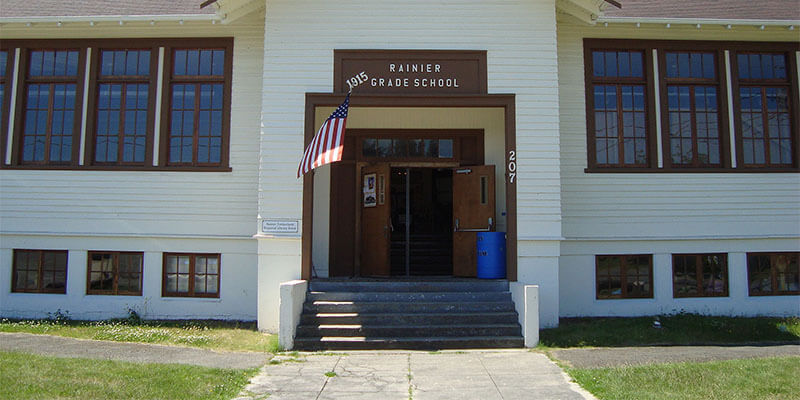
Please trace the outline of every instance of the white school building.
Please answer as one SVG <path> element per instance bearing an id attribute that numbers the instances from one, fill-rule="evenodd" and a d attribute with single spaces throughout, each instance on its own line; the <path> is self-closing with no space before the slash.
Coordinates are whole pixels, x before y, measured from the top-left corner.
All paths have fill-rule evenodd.
<path id="1" fill-rule="evenodd" d="M 194 0 L 121 2 L 32 0 L 6 0 L 0 10 L 0 318 L 43 318 L 61 311 L 76 319 L 106 319 L 136 313 L 147 319 L 257 320 L 260 330 L 278 331 L 280 283 L 294 280 L 381 279 L 479 280 L 480 239 L 487 232 L 504 232 L 505 255 L 493 264 L 508 282 L 538 286 L 540 326 L 556 327 L 560 317 L 656 315 L 682 312 L 740 316 L 800 316 L 800 8 L 795 1 L 507 0 L 422 1 L 350 0 Z M 305 146 L 352 87 L 342 161 L 317 168 L 298 180 L 296 174 Z"/>

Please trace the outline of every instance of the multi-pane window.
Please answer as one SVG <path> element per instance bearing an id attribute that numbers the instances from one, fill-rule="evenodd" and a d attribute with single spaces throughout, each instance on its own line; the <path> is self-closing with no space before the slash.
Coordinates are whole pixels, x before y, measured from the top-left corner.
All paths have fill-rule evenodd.
<path id="1" fill-rule="evenodd" d="M 14 261 L 13 260 L 12 292 L 54 293 L 59 294 L 66 294 L 68 252 L 57 250 L 19 250 L 15 249 L 13 253 Z"/>
<path id="2" fill-rule="evenodd" d="M 667 102 L 666 111 L 669 157 L 665 157 L 672 167 L 701 167 L 721 165 L 721 139 L 719 117 L 718 75 L 715 52 L 681 52 L 667 51 L 665 55 L 665 77 Z"/>
<path id="3" fill-rule="evenodd" d="M 592 95 L 589 99 L 592 111 L 590 129 L 590 155 L 591 163 L 597 166 L 640 167 L 648 165 L 648 136 L 646 102 L 646 77 L 643 51 L 603 50 L 591 51 L 591 77 Z"/>
<path id="4" fill-rule="evenodd" d="M 29 52 L 22 141 L 22 162 L 33 164 L 70 164 L 73 160 L 73 151 L 77 144 L 75 139 L 77 112 L 77 90 L 79 79 L 79 50 L 57 49 L 55 50 L 33 50 Z"/>
<path id="5" fill-rule="evenodd" d="M 790 98 L 791 90 L 786 53 L 738 53 L 736 57 L 738 85 L 739 130 L 738 147 L 741 153 L 740 161 L 744 166 L 757 167 L 791 167 L 795 161 L 793 155 L 795 153 L 792 130 L 792 110 Z"/>
<path id="6" fill-rule="evenodd" d="M 33 169 L 158 169 L 204 171 L 228 170 L 233 43 L 232 38 L 207 38 L 197 39 L 178 38 L 174 39 L 104 39 L 57 41 L 39 40 L 0 40 L 0 153 L 9 142 L 13 147 L 9 164 L 0 163 L 3 167 Z M 9 96 L 13 82 L 18 88 L 14 96 Z M 10 122 L 8 110 L 13 110 L 14 120 Z M 12 126 L 11 139 L 4 137 Z"/>
<path id="7" fill-rule="evenodd" d="M 673 297 L 703 297 L 728 296 L 727 254 L 675 254 L 673 258 Z"/>
<path id="8" fill-rule="evenodd" d="M 142 280 L 143 252 L 101 252 L 93 251 L 88 253 L 88 273 L 87 294 L 127 295 L 142 295 Z"/>
<path id="9" fill-rule="evenodd" d="M 652 255 L 605 255 L 596 257 L 596 299 L 644 298 L 653 298 L 652 279 Z"/>
<path id="10" fill-rule="evenodd" d="M 170 116 L 168 148 L 168 165 L 207 166 L 219 165 L 222 160 L 225 95 L 225 49 L 176 49 L 173 53 Z"/>
<path id="11" fill-rule="evenodd" d="M 151 122 L 148 117 L 150 105 L 151 50 L 124 50 L 101 50 L 97 92 L 97 112 L 95 126 L 95 134 L 94 161 L 99 164 L 124 164 L 143 165 L 147 158 L 147 149 L 148 138 L 152 131 Z"/>
<path id="12" fill-rule="evenodd" d="M 219 254 L 185 254 L 165 253 L 164 258 L 163 296 L 202 297 L 219 297 L 221 258 Z"/>
<path id="13" fill-rule="evenodd" d="M 796 252 L 786 252 L 782 253 L 747 253 L 748 281 L 749 293 L 751 296 L 768 295 L 795 295 L 800 294 L 800 265 L 798 261 L 800 258 L 800 253 Z"/>

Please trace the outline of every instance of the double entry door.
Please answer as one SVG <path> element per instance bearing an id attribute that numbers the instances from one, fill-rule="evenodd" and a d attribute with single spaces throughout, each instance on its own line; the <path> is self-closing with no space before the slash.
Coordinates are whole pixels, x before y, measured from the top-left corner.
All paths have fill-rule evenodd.
<path id="1" fill-rule="evenodd" d="M 412 196 L 415 176 L 426 176 L 430 178 L 432 168 L 418 168 L 392 167 L 387 163 L 364 166 L 360 172 L 361 200 L 360 209 L 361 215 L 360 272 L 362 276 L 378 276 L 427 274 L 424 267 L 412 267 L 412 252 L 419 254 L 418 247 L 436 248 L 429 243 L 421 243 L 427 237 L 418 235 L 415 242 L 413 232 L 420 232 L 419 225 L 424 225 L 434 232 L 447 231 L 452 262 L 447 275 L 470 277 L 476 275 L 476 233 L 482 231 L 493 231 L 496 225 L 495 206 L 495 169 L 493 165 L 470 166 L 454 168 L 436 168 L 435 176 L 438 181 L 446 181 L 426 191 L 436 193 Z M 435 201 L 430 197 L 444 194 L 453 197 L 447 201 Z M 436 265 L 437 256 L 431 253 L 430 266 Z M 398 267 L 398 260 L 406 265 Z M 443 220 L 442 215 L 452 216 Z M 412 172 L 429 172 L 423 174 Z"/>

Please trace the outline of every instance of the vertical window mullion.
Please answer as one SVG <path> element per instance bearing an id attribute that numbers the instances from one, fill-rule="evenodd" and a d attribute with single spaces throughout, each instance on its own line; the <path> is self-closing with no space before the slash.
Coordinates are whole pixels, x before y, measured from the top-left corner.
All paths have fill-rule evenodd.
<path id="1" fill-rule="evenodd" d="M 127 99 L 127 86 L 126 82 L 119 82 L 120 90 L 120 98 L 119 117 L 117 137 L 117 156 L 116 163 L 120 164 L 124 164 L 125 130 L 125 122 L 127 111 L 126 103 Z"/>
<path id="2" fill-rule="evenodd" d="M 195 296 L 194 285 L 195 268 L 196 262 L 196 257 L 193 253 L 189 258 L 190 261 L 188 279 L 188 296 Z"/>
<path id="3" fill-rule="evenodd" d="M 194 109 L 193 114 L 193 130 L 192 134 L 193 140 L 193 150 L 192 164 L 197 165 L 200 159 L 199 156 L 199 140 L 200 142 L 199 130 L 200 99 L 202 95 L 201 91 L 202 89 L 202 83 L 194 83 L 195 99 Z"/>

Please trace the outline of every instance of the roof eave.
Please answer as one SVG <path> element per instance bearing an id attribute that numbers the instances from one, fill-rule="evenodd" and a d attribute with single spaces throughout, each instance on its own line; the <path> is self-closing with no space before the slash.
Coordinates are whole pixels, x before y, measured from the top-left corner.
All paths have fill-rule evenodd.
<path id="1" fill-rule="evenodd" d="M 45 16 L 23 17 L 0 17 L 0 24 L 20 24 L 43 23 L 68 23 L 91 22 L 144 22 L 169 21 L 174 22 L 187 21 L 222 21 L 222 17 L 216 14 L 161 14 L 157 15 L 100 15 L 78 16 Z"/>
<path id="2" fill-rule="evenodd" d="M 626 17 L 604 16 L 600 15 L 595 22 L 599 23 L 651 24 L 697 25 L 698 24 L 702 25 L 743 26 L 781 26 L 790 27 L 800 25 L 800 20 L 796 20 L 734 19 L 699 18 L 649 17 Z"/>

